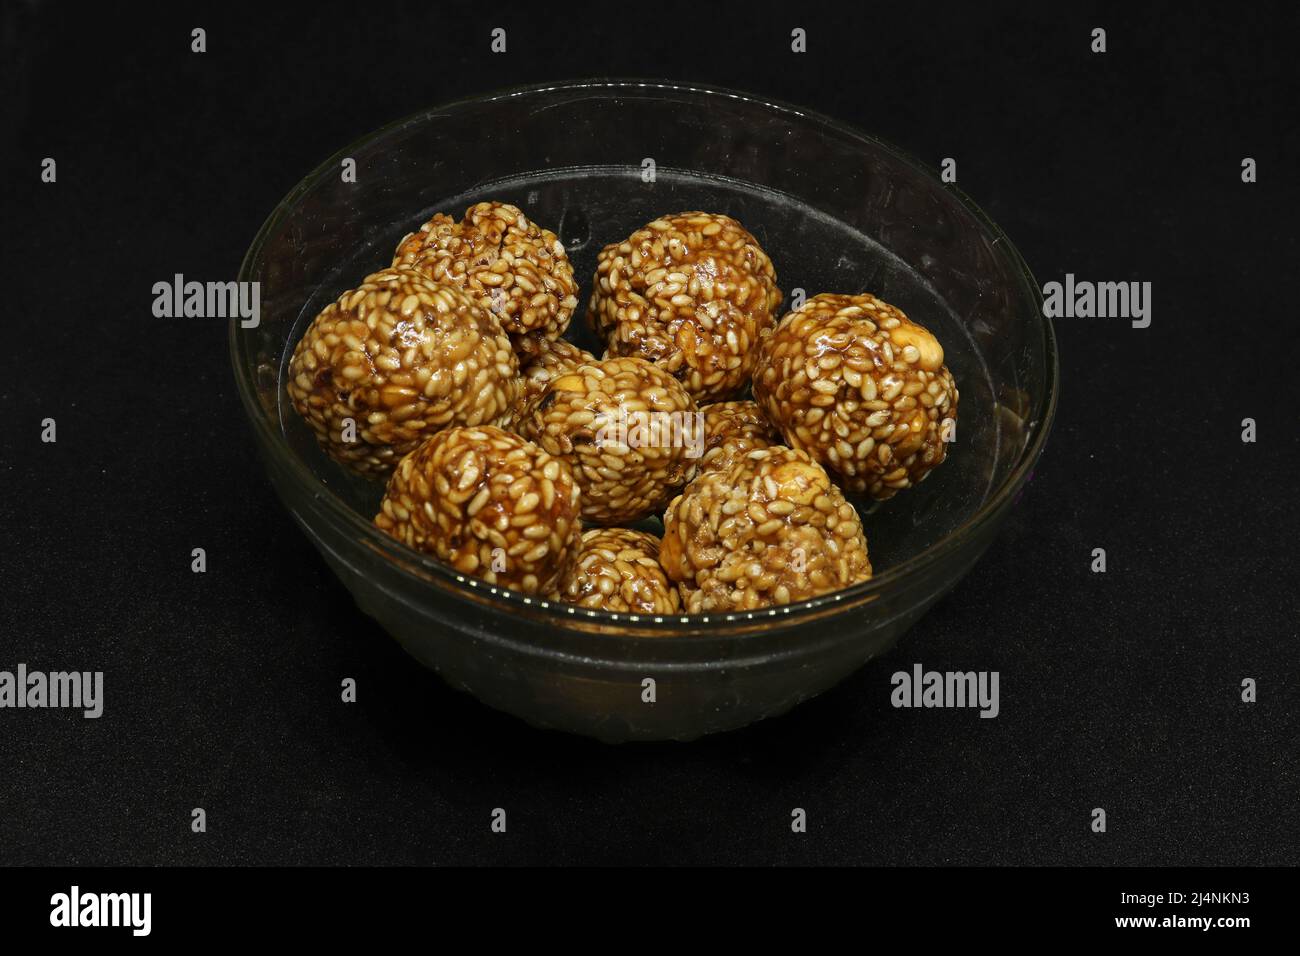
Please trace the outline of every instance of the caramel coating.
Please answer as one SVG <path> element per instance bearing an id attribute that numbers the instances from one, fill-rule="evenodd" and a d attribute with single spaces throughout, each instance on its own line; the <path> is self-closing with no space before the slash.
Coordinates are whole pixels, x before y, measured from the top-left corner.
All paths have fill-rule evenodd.
<path id="1" fill-rule="evenodd" d="M 665 531 L 659 559 L 668 577 L 678 583 L 687 612 L 742 611 L 800 601 L 869 579 L 872 571 L 860 518 L 824 470 L 801 451 L 777 446 L 749 452 L 727 470 L 705 472 L 669 505 L 664 517 Z"/>
<path id="2" fill-rule="evenodd" d="M 559 338 L 567 327 L 577 303 L 578 288 L 565 249 L 555 234 L 533 223 L 516 206 L 495 202 L 481 202 L 469 208 L 459 223 L 446 214 L 436 214 L 415 233 L 409 234 L 397 246 L 392 265 L 413 267 L 438 281 L 453 283 L 470 292 L 486 310 L 498 318 L 518 354 L 524 357 L 536 354 L 540 340 Z"/>
<path id="3" fill-rule="evenodd" d="M 532 443 L 499 428 L 488 426 L 477 428 L 452 427 L 437 434 L 401 461 L 390 478 L 375 525 L 407 546 L 434 555 L 462 573 L 531 594 L 551 593 L 581 537 L 579 490 L 567 466 Z"/>
<path id="4" fill-rule="evenodd" d="M 597 528 L 586 531 L 558 586 L 558 599 L 587 608 L 639 614 L 668 614 L 680 611 L 681 601 L 677 588 L 666 576 L 658 561 L 659 540 L 646 532 L 622 528 Z"/>
<path id="5" fill-rule="evenodd" d="M 785 316 L 761 344 L 753 383 L 754 399 L 781 432 L 789 446 L 806 451 L 835 475 L 845 490 L 883 500 L 919 482 L 946 459 L 947 441 L 954 439 L 959 394 L 949 370 L 943 364 L 943 349 L 933 334 L 894 307 L 870 295 L 819 294 Z"/>
<path id="6" fill-rule="evenodd" d="M 383 477 L 424 439 L 447 426 L 490 424 L 506 421 L 516 404 L 521 389 L 516 358 L 501 325 L 458 286 L 435 282 L 413 270 L 391 269 L 369 275 L 357 289 L 346 292 L 320 312 L 297 345 L 289 366 L 287 390 L 296 411 L 304 418 L 324 450 L 337 461 L 368 477 Z"/>
<path id="7" fill-rule="evenodd" d="M 680 380 L 699 403 L 722 400 L 739 393 L 749 384 L 760 334 L 774 326 L 774 311 L 782 297 L 771 261 L 755 239 L 739 222 L 725 215 L 688 212 L 658 218 L 623 241 L 606 247 L 599 256 L 587 317 L 596 335 L 606 344 L 609 356 L 639 356 L 660 366 Z"/>
<path id="8" fill-rule="evenodd" d="M 781 444 L 781 436 L 754 401 L 730 401 L 703 406 L 705 438 L 705 450 L 698 463 L 696 476 L 708 470 L 725 470 L 750 451 L 762 449 Z"/>
<path id="9" fill-rule="evenodd" d="M 703 425 L 695 403 L 680 383 L 663 370 L 639 358 L 614 358 L 586 364 L 551 380 L 519 425 L 521 434 L 568 463 L 582 491 L 582 518 L 591 523 L 605 525 L 628 523 L 658 512 L 685 482 L 693 466 L 692 447 L 702 448 Z"/>

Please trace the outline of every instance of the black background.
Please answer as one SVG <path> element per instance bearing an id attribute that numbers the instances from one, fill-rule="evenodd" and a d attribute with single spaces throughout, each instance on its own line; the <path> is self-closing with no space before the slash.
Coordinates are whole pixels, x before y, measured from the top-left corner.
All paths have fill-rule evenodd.
<path id="1" fill-rule="evenodd" d="M 106 709 L 99 721 L 60 711 L 0 710 L 0 862 L 60 864 L 243 863 L 1296 863 L 1298 854 L 1296 522 L 1296 25 L 1288 8 L 1181 9 L 845 6 L 632 3 L 617 5 L 360 4 L 363 15 L 329 8 L 7 3 L 2 16 L 3 278 L 0 668 L 104 670 Z M 1118 319 L 1060 319 L 1063 388 L 1054 436 L 1001 536 L 975 570 L 886 657 L 786 717 L 696 744 L 609 746 L 536 730 L 446 688 L 360 613 L 274 498 L 256 457 L 230 373 L 224 321 L 152 317 L 152 283 L 172 278 L 229 279 L 265 215 L 308 170 L 349 141 L 391 120 L 443 101 L 522 83 L 604 74 L 713 82 L 808 106 L 859 126 L 934 164 L 955 156 L 961 186 L 1010 234 L 1038 278 L 1153 282 L 1153 325 L 1141 331 Z M 920 661 L 928 668 L 1000 671 L 1002 714 L 890 708 L 890 674 Z M 489 31 L 506 27 L 509 53 L 490 54 Z M 509 833 L 489 832 L 491 808 L 508 809 Z M 357 678 L 359 702 L 340 703 L 341 678 Z M 1092 27 L 1108 29 L 1108 53 L 1090 53 Z M 39 182 L 43 157 L 58 159 L 57 184 Z M 808 833 L 789 832 L 794 806 L 809 811 Z M 208 573 L 190 573 L 191 548 L 207 549 Z M 190 832 L 190 808 L 206 808 L 208 833 Z M 808 30 L 808 53 L 789 52 L 794 26 Z M 1107 809 L 1108 833 L 1090 832 L 1091 808 Z M 1259 681 L 1259 702 L 1240 702 L 1242 678 Z M 190 53 L 192 27 L 207 29 L 207 53 Z M 58 444 L 39 441 L 44 417 L 57 419 Z M 1258 420 L 1258 443 L 1241 443 L 1242 418 Z M 1107 549 L 1108 573 L 1089 572 L 1094 547 Z M 1259 182 L 1241 183 L 1244 156 L 1258 160 Z"/>

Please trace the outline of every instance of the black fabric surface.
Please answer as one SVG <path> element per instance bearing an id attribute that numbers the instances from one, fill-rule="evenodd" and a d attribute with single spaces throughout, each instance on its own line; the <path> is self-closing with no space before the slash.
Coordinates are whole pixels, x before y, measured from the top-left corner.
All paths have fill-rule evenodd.
<path id="1" fill-rule="evenodd" d="M 846 7 L 677 4 L 570 5 L 362 4 L 363 15 L 316 4 L 304 9 L 23 3 L 3 8 L 3 323 L 0 666 L 105 671 L 106 707 L 98 721 L 65 711 L 0 710 L 0 863 L 379 863 L 1295 863 L 1300 849 L 1296 551 L 1296 157 L 1294 8 L 1079 8 L 1049 12 L 1004 6 L 916 12 L 907 4 Z M 433 104 L 510 85 L 593 75 L 662 77 L 736 87 L 836 115 L 931 162 L 957 157 L 960 185 L 1009 233 L 1041 283 L 1064 277 L 1153 282 L 1153 323 L 1143 331 L 1117 320 L 1059 319 L 1063 388 L 1054 436 L 1002 534 L 975 570 L 886 656 L 789 716 L 692 744 L 612 746 L 535 730 L 445 687 L 357 610 L 270 491 L 235 393 L 222 320 L 153 318 L 151 285 L 172 276 L 229 280 L 262 220 L 303 174 L 338 148 L 384 123 Z M 918 661 L 928 668 L 1001 672 L 1001 714 L 891 708 L 889 675 Z M 508 28 L 509 53 L 489 52 L 492 27 Z M 808 833 L 790 833 L 791 807 L 808 810 Z M 490 833 L 492 808 L 508 809 L 509 833 Z M 1092 27 L 1107 28 L 1108 53 L 1089 52 Z M 808 54 L 790 54 L 793 27 L 808 30 Z M 58 158 L 57 184 L 39 182 L 44 156 Z M 339 702 L 343 677 L 359 681 L 357 704 Z M 190 573 L 191 548 L 207 549 L 208 573 Z M 192 27 L 207 29 L 208 53 L 190 53 Z M 190 808 L 207 810 L 208 833 L 190 832 Z M 1090 832 L 1091 808 L 1107 809 L 1107 833 Z M 40 421 L 57 419 L 58 443 L 41 443 Z M 1244 677 L 1258 680 L 1258 703 L 1240 702 Z M 1242 444 L 1242 418 L 1257 419 L 1258 443 Z M 1258 183 L 1240 181 L 1245 156 L 1258 160 Z M 1108 573 L 1089 571 L 1095 547 L 1107 549 Z"/>

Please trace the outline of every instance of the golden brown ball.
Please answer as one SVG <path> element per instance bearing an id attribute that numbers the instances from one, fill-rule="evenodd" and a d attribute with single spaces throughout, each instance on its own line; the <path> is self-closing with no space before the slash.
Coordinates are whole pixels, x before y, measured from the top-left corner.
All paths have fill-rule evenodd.
<path id="1" fill-rule="evenodd" d="M 777 446 L 748 452 L 727 470 L 705 472 L 669 505 L 664 517 L 665 530 L 659 561 L 670 578 L 678 583 L 686 610 L 693 613 L 743 611 L 801 601 L 870 579 L 872 571 L 860 518 L 822 468 L 801 451 Z"/>
<path id="2" fill-rule="evenodd" d="M 585 350 L 564 339 L 539 341 L 537 354 L 522 363 L 521 370 L 523 390 L 519 407 L 522 413 L 535 400 L 540 397 L 551 380 L 563 373 L 570 372 L 582 365 L 598 362 L 598 358 Z"/>
<path id="3" fill-rule="evenodd" d="M 600 252 L 587 316 L 594 333 L 606 344 L 609 356 L 637 356 L 655 363 L 680 380 L 699 403 L 725 400 L 743 391 L 749 383 L 760 335 L 774 324 L 774 310 L 782 299 L 771 260 L 744 226 L 729 216 L 699 212 L 687 212 L 658 218 L 623 241 L 606 247 Z"/>
<path id="4" fill-rule="evenodd" d="M 566 251 L 556 235 L 532 222 L 516 206 L 495 202 L 481 202 L 469 208 L 460 222 L 443 213 L 436 214 L 416 232 L 406 236 L 398 245 L 392 264 L 418 269 L 437 281 L 454 283 L 470 292 L 501 324 L 520 356 L 534 355 L 541 340 L 559 338 L 567 328 L 576 305 L 578 289 Z"/>
<path id="5" fill-rule="evenodd" d="M 665 371 L 639 358 L 612 358 L 584 365 L 551 380 L 519 426 L 519 432 L 568 464 L 582 491 L 583 520 L 603 525 L 630 523 L 659 511 L 685 482 L 703 449 L 703 421 L 696 405 L 682 385 Z"/>
<path id="6" fill-rule="evenodd" d="M 659 539 L 643 531 L 623 528 L 594 528 L 583 533 L 581 542 L 559 584 L 557 597 L 563 601 L 592 609 L 648 615 L 677 613 L 682 607 L 677 587 L 667 577 L 658 561 Z"/>
<path id="7" fill-rule="evenodd" d="M 566 465 L 529 441 L 498 427 L 453 427 L 437 434 L 401 461 L 390 478 L 375 524 L 394 538 L 415 549 L 431 554 L 463 573 L 494 584 L 537 595 L 552 592 L 581 536 L 579 490 Z"/>
<path id="8" fill-rule="evenodd" d="M 726 470 L 747 452 L 782 444 L 781 436 L 754 401 L 729 401 L 704 406 L 701 410 L 704 416 L 705 448 L 697 467 L 696 475 L 708 470 Z"/>
<path id="9" fill-rule="evenodd" d="M 846 490 L 884 500 L 920 481 L 945 460 L 948 441 L 954 440 L 959 395 L 937 338 L 898 309 L 870 295 L 819 294 L 783 318 L 762 343 L 753 382 L 754 398 L 791 447 L 802 449 L 832 472 Z"/>
<path id="10" fill-rule="evenodd" d="M 382 477 L 423 440 L 447 426 L 492 424 L 506 421 L 517 403 L 520 390 L 517 360 L 499 323 L 458 286 L 436 282 L 413 270 L 391 269 L 373 274 L 321 311 L 297 345 L 289 366 L 287 389 L 291 401 L 329 455 L 355 471 L 373 477 Z"/>

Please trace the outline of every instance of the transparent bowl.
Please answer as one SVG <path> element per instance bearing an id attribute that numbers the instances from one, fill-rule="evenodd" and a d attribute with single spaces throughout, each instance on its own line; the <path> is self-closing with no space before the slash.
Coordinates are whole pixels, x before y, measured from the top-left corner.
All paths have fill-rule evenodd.
<path id="1" fill-rule="evenodd" d="M 360 606 L 419 660 L 482 701 L 538 725 L 609 740 L 696 738 L 774 716 L 825 690 L 886 649 L 967 572 L 991 541 L 1043 447 L 1055 409 L 1058 377 L 1056 342 L 1035 282 L 1007 237 L 959 191 L 892 146 L 816 113 L 728 91 L 655 82 L 598 80 L 516 89 L 450 104 L 389 124 L 325 161 L 284 198 L 258 233 L 241 267 L 240 280 L 261 282 L 261 324 L 230 323 L 234 375 L 268 473 L 281 499 Z M 862 512 L 877 576 L 853 588 L 795 605 L 746 613 L 650 617 L 594 611 L 553 603 L 476 581 L 383 535 L 371 524 L 383 487 L 348 474 L 322 454 L 289 403 L 284 386 L 292 346 L 321 307 L 388 262 L 399 239 L 438 210 L 458 216 L 473 202 L 489 198 L 515 203 L 565 242 L 583 290 L 569 336 L 590 347 L 582 315 L 598 250 L 662 213 L 694 209 L 730 214 L 751 230 L 774 260 L 787 309 L 794 291 L 874 292 L 937 333 L 961 392 L 959 427 L 947 461 L 919 486 Z M 356 160 L 356 183 L 341 178 L 344 158 Z"/>

